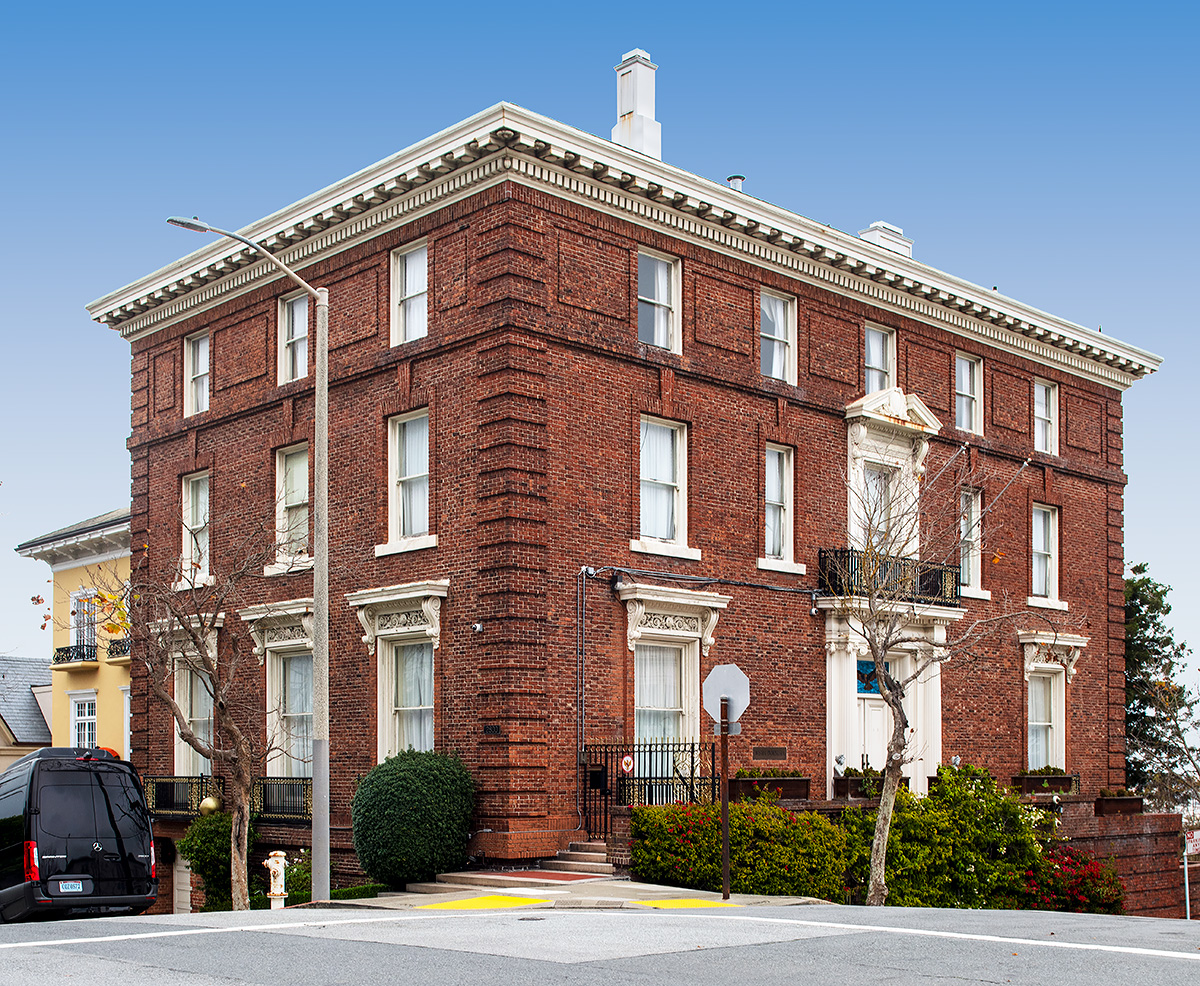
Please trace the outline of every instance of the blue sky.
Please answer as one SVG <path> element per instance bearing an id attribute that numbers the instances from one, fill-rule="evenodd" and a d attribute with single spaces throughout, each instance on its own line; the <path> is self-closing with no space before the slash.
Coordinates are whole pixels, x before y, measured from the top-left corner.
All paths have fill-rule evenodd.
<path id="1" fill-rule="evenodd" d="M 1196 188 L 1200 81 L 1194 49 L 1200 18 L 1195 5 L 1075 3 L 656 4 L 644 9 L 607 5 L 409 7 L 384 3 L 215 3 L 200 8 L 156 3 L 20 5 L 5 16 L 9 43 L 0 70 L 0 125 L 8 151 L 0 157 L 7 234 L 0 263 L 4 358 L 0 371 L 0 652 L 48 657 L 50 642 L 28 597 L 46 589 L 47 568 L 10 551 L 17 542 L 128 502 L 128 344 L 88 319 L 83 304 L 201 246 L 200 237 L 164 225 L 167 214 L 194 214 L 217 225 L 238 228 L 502 99 L 606 137 L 615 119 L 615 65 L 631 47 L 645 47 L 658 65 L 657 104 L 666 161 L 712 179 L 747 174 L 746 192 L 851 233 L 881 219 L 903 227 L 919 260 L 1164 356 L 1164 368 L 1125 395 L 1127 559 L 1149 561 L 1154 577 L 1173 585 L 1177 634 L 1200 644 L 1200 547 L 1194 503 L 1199 458 L 1178 436 L 1188 367 L 1200 365 L 1194 285 L 1200 259 L 1200 193 Z"/>

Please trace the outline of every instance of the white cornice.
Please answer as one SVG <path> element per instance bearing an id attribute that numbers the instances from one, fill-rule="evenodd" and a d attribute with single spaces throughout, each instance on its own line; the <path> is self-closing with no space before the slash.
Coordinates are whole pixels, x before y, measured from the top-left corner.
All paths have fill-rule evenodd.
<path id="1" fill-rule="evenodd" d="M 671 234 L 865 302 L 887 308 L 1121 390 L 1159 367 L 1161 357 L 1026 305 L 863 240 L 511 104 L 501 103 L 241 230 L 244 235 L 262 242 L 288 263 L 302 265 L 346 249 L 449 202 L 505 179 L 519 181 Z M 249 250 L 220 240 L 87 306 L 92 317 L 132 339 L 197 313 L 279 277 Z"/>
<path id="2" fill-rule="evenodd" d="M 65 569 L 99 564 L 128 556 L 130 552 L 130 524 L 127 519 L 116 524 L 32 545 L 19 546 L 16 550 L 19 555 L 47 562 L 55 572 Z"/>

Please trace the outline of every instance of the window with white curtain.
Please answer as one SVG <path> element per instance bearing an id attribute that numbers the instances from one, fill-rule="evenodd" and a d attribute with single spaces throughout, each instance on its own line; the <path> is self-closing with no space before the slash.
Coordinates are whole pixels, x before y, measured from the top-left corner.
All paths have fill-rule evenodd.
<path id="1" fill-rule="evenodd" d="M 425 337 L 428 331 L 428 250 L 425 244 L 415 247 L 407 246 L 393 253 L 391 284 L 392 301 L 391 342 L 393 346 Z"/>
<path id="2" fill-rule="evenodd" d="M 181 665 L 176 675 L 176 701 L 184 715 L 193 734 L 206 745 L 210 745 L 212 741 L 213 700 L 206 676 L 196 669 Z M 177 738 L 175 767 L 177 775 L 186 776 L 212 775 L 211 762 L 188 744 Z"/>
<path id="3" fill-rule="evenodd" d="M 686 425 L 643 417 L 640 426 L 640 532 L 641 539 L 687 546 L 686 493 Z"/>
<path id="4" fill-rule="evenodd" d="M 895 494 L 895 470 L 889 467 L 871 464 L 864 467 L 863 513 L 864 531 L 864 547 L 869 543 L 877 551 L 889 551 L 896 546 L 890 544 L 891 536 L 893 498 Z"/>
<path id="5" fill-rule="evenodd" d="M 960 587 L 979 589 L 981 581 L 981 557 L 980 553 L 981 525 L 980 509 L 981 495 L 979 491 L 967 489 L 960 492 L 960 541 L 959 545 L 960 567 Z"/>
<path id="6" fill-rule="evenodd" d="M 312 656 L 310 652 L 284 654 L 279 658 L 281 691 L 280 700 L 280 738 L 282 749 L 282 775 L 288 777 L 311 777 L 313 727 L 312 718 L 312 701 L 313 681 Z"/>
<path id="7" fill-rule="evenodd" d="M 1065 751 L 1062 726 L 1064 714 L 1063 673 L 1059 671 L 1031 672 L 1028 681 L 1028 770 L 1035 770 L 1048 766 L 1065 768 Z"/>
<path id="8" fill-rule="evenodd" d="M 760 369 L 764 376 L 795 383 L 796 379 L 795 334 L 795 311 L 792 299 L 763 290 L 760 295 Z"/>
<path id="9" fill-rule="evenodd" d="M 433 666 L 433 643 L 425 642 L 392 644 L 393 665 L 392 742 L 388 755 L 410 749 L 428 751 L 434 749 Z"/>
<path id="10" fill-rule="evenodd" d="M 1034 380 L 1034 446 L 1036 451 L 1054 455 L 1058 454 L 1058 398 L 1057 385 L 1045 381 Z"/>
<path id="11" fill-rule="evenodd" d="M 188 416 L 207 411 L 209 407 L 209 369 L 210 365 L 209 346 L 209 335 L 207 331 L 184 339 L 184 415 Z"/>
<path id="12" fill-rule="evenodd" d="M 209 578 L 209 473 L 202 472 L 183 477 L 182 485 L 182 544 L 181 583 L 185 585 L 201 584 Z"/>
<path id="13" fill-rule="evenodd" d="M 1032 577 L 1031 596 L 1052 599 L 1058 599 L 1056 550 L 1057 542 L 1057 511 L 1050 507 L 1034 505 L 1032 512 Z"/>
<path id="14" fill-rule="evenodd" d="M 279 309 L 278 374 L 279 383 L 284 384 L 307 376 L 308 364 L 309 294 L 299 293 L 281 299 Z"/>
<path id="15" fill-rule="evenodd" d="M 955 362 L 955 427 L 962 430 L 978 433 L 982 433 L 982 364 L 978 358 L 957 354 Z"/>
<path id="16" fill-rule="evenodd" d="M 639 741 L 683 738 L 683 725 L 684 713 L 682 687 L 683 647 L 639 643 L 635 649 L 635 739 Z"/>
<path id="17" fill-rule="evenodd" d="M 895 334 L 891 331 L 868 325 L 865 329 L 865 390 L 868 394 L 894 387 L 895 373 Z"/>
<path id="18" fill-rule="evenodd" d="M 678 327 L 678 278 L 677 261 L 643 252 L 638 253 L 638 337 L 640 342 L 676 352 L 681 351 Z"/>
<path id="19" fill-rule="evenodd" d="M 393 418 L 390 423 L 390 459 L 391 483 L 389 541 L 400 542 L 429 534 L 429 412 L 425 410 L 412 414 Z"/>
<path id="20" fill-rule="evenodd" d="M 280 560 L 307 557 L 309 552 L 309 457 L 307 443 L 280 450 L 277 454 L 277 554 Z"/>

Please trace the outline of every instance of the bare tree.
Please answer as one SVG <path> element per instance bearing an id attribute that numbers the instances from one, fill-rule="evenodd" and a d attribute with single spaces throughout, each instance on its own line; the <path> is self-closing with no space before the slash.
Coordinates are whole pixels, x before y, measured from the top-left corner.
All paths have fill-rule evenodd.
<path id="1" fill-rule="evenodd" d="M 827 611 L 852 651 L 872 663 L 871 684 L 891 714 L 872 849 L 867 904 L 883 905 L 888 894 L 885 878 L 887 844 L 898 787 L 918 745 L 935 741 L 919 735 L 910 718 L 910 702 L 916 689 L 946 662 L 974 658 L 1019 616 L 1027 617 L 1056 632 L 1045 617 L 996 599 L 985 617 L 965 618 L 958 601 L 960 574 L 978 569 L 986 549 L 982 531 L 996 538 L 997 525 L 983 525 L 983 518 L 1026 465 L 987 475 L 971 467 L 968 446 L 951 449 L 928 471 L 929 439 L 939 424 L 919 399 L 895 389 L 866 397 L 849 408 L 849 458 L 846 478 L 849 548 L 822 553 L 820 606 Z M 984 489 L 992 499 L 983 502 Z"/>

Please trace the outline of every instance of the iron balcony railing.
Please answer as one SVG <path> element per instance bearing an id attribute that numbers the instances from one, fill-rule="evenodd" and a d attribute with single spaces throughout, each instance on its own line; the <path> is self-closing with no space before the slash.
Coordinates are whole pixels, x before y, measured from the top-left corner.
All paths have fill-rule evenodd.
<path id="1" fill-rule="evenodd" d="M 193 819 L 200 814 L 200 804 L 208 796 L 222 797 L 224 785 L 223 779 L 209 776 L 143 776 L 143 783 L 150 813 L 153 817 L 160 818 Z"/>
<path id="2" fill-rule="evenodd" d="M 853 548 L 819 550 L 819 592 L 825 596 L 853 596 L 866 597 L 874 593 L 879 599 L 946 606 L 958 606 L 960 602 L 960 570 L 958 566 L 918 560 L 914 558 L 882 555 Z"/>
<path id="3" fill-rule="evenodd" d="M 312 817 L 312 778 L 255 778 L 251 799 L 251 813 L 262 821 L 287 823 L 296 822 L 309 822 Z"/>
<path id="4" fill-rule="evenodd" d="M 131 653 L 130 641 L 128 637 L 110 639 L 107 645 L 107 655 L 110 660 L 120 658 L 129 657 Z"/>
<path id="5" fill-rule="evenodd" d="M 83 662 L 97 662 L 97 644 L 73 644 L 68 646 L 56 648 L 51 664 L 61 664 Z"/>
<path id="6" fill-rule="evenodd" d="M 716 768 L 716 743 L 664 740 L 629 743 L 591 744 L 584 747 L 585 770 L 583 798 L 586 824 L 590 837 L 607 839 L 611 826 L 611 810 L 614 806 L 671 804 L 678 802 L 715 802 L 719 797 L 719 777 Z"/>

